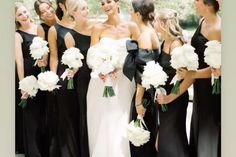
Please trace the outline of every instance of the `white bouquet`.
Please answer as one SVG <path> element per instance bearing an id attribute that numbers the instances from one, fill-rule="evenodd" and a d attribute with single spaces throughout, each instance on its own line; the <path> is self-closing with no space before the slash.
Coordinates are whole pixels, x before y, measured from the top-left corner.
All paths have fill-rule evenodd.
<path id="1" fill-rule="evenodd" d="M 165 85 L 166 81 L 167 81 L 168 75 L 164 72 L 162 67 L 158 64 L 160 63 L 155 63 L 155 61 L 150 61 L 146 63 L 146 66 L 144 66 L 144 70 L 142 76 L 142 86 L 147 89 L 148 89 L 152 87 L 156 88 L 158 92 L 159 91 L 163 91 L 163 92 L 157 94 L 166 94 L 165 90 L 162 87 L 162 90 L 158 90 L 159 89 L 161 85 Z M 161 104 L 162 112 L 167 111 L 167 105 L 165 104 Z"/>
<path id="2" fill-rule="evenodd" d="M 188 44 L 184 44 L 183 46 L 174 48 L 171 53 L 171 61 L 170 59 L 171 65 L 174 69 L 185 68 L 190 71 L 191 70 L 197 70 L 199 65 L 198 64 L 198 55 L 194 52 L 195 48 Z M 175 94 L 177 94 L 179 91 L 180 82 L 181 78 L 177 75 L 175 75 L 170 84 L 174 83 L 174 87 L 173 87 L 171 92 Z"/>
<path id="3" fill-rule="evenodd" d="M 34 37 L 31 45 L 30 46 L 30 53 L 33 58 L 33 59 L 38 60 L 36 59 L 41 59 L 43 56 L 48 54 L 49 53 L 49 49 L 47 45 L 48 43 L 48 42 L 40 37 L 36 36 L 38 37 Z M 41 67 L 41 72 L 45 72 L 45 67 Z"/>
<path id="4" fill-rule="evenodd" d="M 87 58 L 87 63 L 92 70 L 91 75 L 92 78 L 98 78 L 99 74 L 101 74 L 105 76 L 105 85 L 103 95 L 103 97 L 111 97 L 115 95 L 115 93 L 113 89 L 113 83 L 111 78 L 109 74 L 112 72 L 121 68 L 123 64 L 124 60 L 123 55 L 122 57 L 116 47 L 111 48 L 111 45 L 106 44 L 102 44 L 100 43 L 89 48 Z"/>
<path id="5" fill-rule="evenodd" d="M 83 64 L 81 60 L 84 59 L 84 56 L 81 54 L 79 49 L 74 47 L 70 47 L 72 48 L 67 49 L 62 56 L 62 58 L 61 62 L 69 67 L 69 69 L 74 70 L 72 69 L 77 70 L 83 65 Z M 69 78 L 67 86 L 67 89 L 74 89 L 74 87 L 73 78 Z M 63 78 L 63 81 L 67 75 L 68 71 L 68 70 L 67 68 L 63 74 L 62 74 L 61 78 Z"/>
<path id="6" fill-rule="evenodd" d="M 43 73 L 40 73 L 38 76 L 38 81 L 39 89 L 43 91 L 53 91 L 55 89 L 59 89 L 60 85 L 57 85 L 57 84 L 59 80 L 59 79 L 58 75 L 51 71 L 47 71 Z"/>
<path id="7" fill-rule="evenodd" d="M 207 47 L 204 52 L 205 57 L 204 58 L 205 62 L 211 67 L 213 68 L 217 68 L 217 69 L 221 67 L 221 44 L 220 42 L 216 40 L 211 40 L 213 41 L 209 41 L 205 44 Z M 219 76 L 214 76 L 212 73 L 212 82 L 213 88 L 212 93 L 215 94 L 219 94 L 221 89 L 220 85 L 220 81 Z"/>
<path id="8" fill-rule="evenodd" d="M 28 76 L 23 79 L 19 82 L 19 89 L 24 91 L 28 93 L 27 94 L 31 97 L 35 97 L 38 91 L 38 87 L 39 88 L 37 83 L 37 79 L 32 75 L 30 76 Z M 22 108 L 26 107 L 27 103 L 27 99 L 23 98 L 22 98 L 20 103 L 18 105 L 22 107 Z"/>
<path id="9" fill-rule="evenodd" d="M 134 146 L 138 147 L 148 142 L 150 138 L 150 133 L 149 131 L 144 129 L 143 125 L 147 128 L 145 123 L 142 117 L 138 115 L 136 120 L 131 121 L 127 127 L 127 136 L 129 140 Z"/>

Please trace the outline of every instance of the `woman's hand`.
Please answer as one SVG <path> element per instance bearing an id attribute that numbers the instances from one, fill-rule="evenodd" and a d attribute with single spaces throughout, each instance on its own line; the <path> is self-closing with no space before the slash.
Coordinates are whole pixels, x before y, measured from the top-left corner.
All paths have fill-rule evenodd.
<path id="1" fill-rule="evenodd" d="M 137 104 L 139 105 L 135 105 L 137 114 L 141 116 L 142 117 L 144 117 L 146 111 L 146 107 L 145 109 L 144 106 L 141 104 Z"/>
<path id="2" fill-rule="evenodd" d="M 173 101 L 171 94 L 168 95 L 160 94 L 158 95 L 157 95 L 156 99 L 159 105 L 160 104 L 168 104 Z"/>
<path id="3" fill-rule="evenodd" d="M 176 70 L 176 73 L 180 79 L 184 79 L 187 75 L 188 71 L 186 68 L 180 68 Z"/>
<path id="4" fill-rule="evenodd" d="M 73 78 L 76 73 L 78 70 L 79 69 L 69 69 L 67 75 L 68 80 L 69 78 Z"/>
<path id="5" fill-rule="evenodd" d="M 117 74 L 118 76 L 116 68 L 115 70 L 109 73 L 109 75 L 112 80 L 116 80 L 117 78 Z"/>
<path id="6" fill-rule="evenodd" d="M 221 75 L 221 68 L 213 68 L 212 66 L 211 70 L 212 74 L 216 77 L 222 76 Z"/>
<path id="7" fill-rule="evenodd" d="M 21 96 L 22 94 L 21 99 L 27 99 L 29 96 L 30 95 L 26 92 L 22 90 L 21 91 Z"/>

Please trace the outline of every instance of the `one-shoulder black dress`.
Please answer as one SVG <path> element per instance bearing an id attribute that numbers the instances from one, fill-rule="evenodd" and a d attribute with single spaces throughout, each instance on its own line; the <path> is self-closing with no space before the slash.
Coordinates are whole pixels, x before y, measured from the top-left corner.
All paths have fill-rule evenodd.
<path id="1" fill-rule="evenodd" d="M 221 118 L 220 114 L 221 102 L 221 94 L 213 95 L 212 93 L 211 78 L 206 79 L 196 79 L 194 83 L 194 88 L 193 109 L 190 134 L 190 145 L 191 157 L 216 157 L 220 156 L 220 140 Z M 199 60 L 199 69 L 203 69 L 209 66 L 204 62 L 204 52 L 206 47 L 205 44 L 209 40 L 201 34 L 201 23 L 193 36 L 191 41 L 191 45 L 195 48 L 195 52 L 198 54 Z"/>
<path id="2" fill-rule="evenodd" d="M 17 131 L 20 131 L 22 129 L 17 126 L 19 122 L 17 119 L 16 124 L 16 142 L 19 148 L 19 144 L 24 145 L 24 152 L 26 157 L 41 157 L 45 156 L 44 147 L 43 143 L 45 139 L 43 136 L 45 117 L 45 109 L 46 101 L 45 92 L 43 92 L 39 90 L 35 97 L 27 99 L 27 105 L 23 110 L 23 134 L 19 135 Z M 22 45 L 21 43 L 24 62 L 24 77 L 28 76 L 33 75 L 37 78 L 37 75 L 41 72 L 39 67 L 35 66 L 34 67 L 35 60 L 31 57 L 29 48 L 32 43 L 33 38 L 37 35 L 30 34 L 26 32 L 20 30 L 16 30 L 21 36 L 23 40 Z M 16 74 L 16 104 L 18 104 L 20 100 L 21 95 L 19 90 L 17 90 L 18 88 L 19 79 L 17 73 Z M 21 136 L 23 136 L 23 139 L 24 143 L 18 143 Z M 16 117 L 18 116 L 19 112 L 19 106 L 17 106 L 16 113 Z"/>
<path id="3" fill-rule="evenodd" d="M 78 111 L 77 118 L 78 124 L 77 122 L 78 130 L 78 144 L 80 151 L 80 156 L 83 157 L 89 157 L 88 135 L 87 126 L 87 100 L 86 98 L 88 89 L 88 85 L 90 80 L 90 76 L 91 70 L 88 66 L 86 60 L 87 52 L 90 46 L 90 36 L 85 35 L 78 32 L 74 30 L 70 32 L 73 37 L 75 41 L 75 47 L 80 49 L 80 51 L 83 55 L 85 59 L 82 60 L 83 66 L 79 68 L 78 72 L 76 74 L 76 79 L 75 86 L 77 94 L 78 104 Z"/>

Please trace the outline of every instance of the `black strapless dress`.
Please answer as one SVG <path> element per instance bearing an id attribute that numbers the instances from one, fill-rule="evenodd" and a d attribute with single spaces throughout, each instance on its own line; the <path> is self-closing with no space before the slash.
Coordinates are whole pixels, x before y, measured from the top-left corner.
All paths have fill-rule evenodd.
<path id="1" fill-rule="evenodd" d="M 194 88 L 193 109 L 190 134 L 190 157 L 220 157 L 220 141 L 221 119 L 221 113 L 220 115 L 221 107 L 221 94 L 216 95 L 212 95 L 211 78 L 205 79 L 196 79 L 194 83 Z M 191 45 L 195 48 L 195 52 L 198 54 L 199 60 L 199 69 L 203 69 L 209 66 L 204 62 L 204 52 L 206 47 L 205 44 L 209 40 L 201 34 L 201 23 L 193 36 L 191 41 Z"/>

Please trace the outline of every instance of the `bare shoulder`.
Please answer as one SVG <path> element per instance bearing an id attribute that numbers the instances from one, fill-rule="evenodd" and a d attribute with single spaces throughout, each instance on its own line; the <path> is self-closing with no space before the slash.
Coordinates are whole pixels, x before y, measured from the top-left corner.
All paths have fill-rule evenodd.
<path id="1" fill-rule="evenodd" d="M 22 36 L 19 34 L 21 33 L 15 32 L 15 40 L 18 41 L 23 42 Z"/>
<path id="2" fill-rule="evenodd" d="M 209 32 L 209 40 L 216 40 L 221 41 L 221 21 L 220 21 L 216 23 Z"/>
<path id="3" fill-rule="evenodd" d="M 181 47 L 183 45 L 181 41 L 178 39 L 175 40 L 171 43 L 170 48 L 172 50 L 177 47 Z"/>

